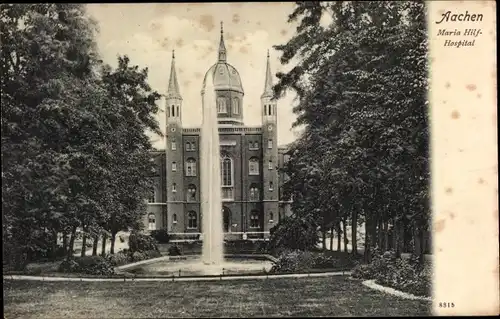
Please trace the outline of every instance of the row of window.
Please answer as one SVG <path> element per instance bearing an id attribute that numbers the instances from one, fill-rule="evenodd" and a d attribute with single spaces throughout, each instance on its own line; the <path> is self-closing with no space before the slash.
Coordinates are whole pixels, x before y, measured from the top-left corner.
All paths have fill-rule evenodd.
<path id="1" fill-rule="evenodd" d="M 180 111 L 179 106 L 176 106 L 172 105 L 166 109 L 168 109 L 168 117 L 179 117 L 180 115 Z"/>
<path id="2" fill-rule="evenodd" d="M 195 151 L 196 149 L 196 143 L 194 142 L 186 142 L 185 146 L 185 150 L 188 151 Z M 249 150 L 258 150 L 259 148 L 259 143 L 250 141 L 249 144 Z M 171 150 L 173 151 L 177 150 L 177 145 L 175 139 L 171 141 Z M 273 140 L 269 138 L 268 143 L 268 149 L 272 149 L 273 147 Z"/>
<path id="3" fill-rule="evenodd" d="M 218 97 L 220 98 L 217 98 L 217 112 L 220 113 L 227 113 L 228 111 L 227 105 L 226 102 L 226 98 L 222 97 Z M 236 115 L 240 114 L 240 103 L 239 98 L 235 97 L 231 100 L 233 101 L 232 106 L 232 114 Z"/>
<path id="4" fill-rule="evenodd" d="M 264 115 L 268 116 L 271 115 L 275 115 L 276 113 L 276 106 L 271 104 L 267 104 L 265 105 L 264 106 Z"/>
<path id="5" fill-rule="evenodd" d="M 197 229 L 198 225 L 197 213 L 193 211 L 189 211 L 187 215 L 187 229 Z M 260 217 L 258 211 L 252 211 L 250 215 L 250 228 L 260 228 Z M 156 230 L 156 216 L 152 213 L 148 215 L 148 230 Z M 172 223 L 177 225 L 177 214 L 174 213 L 172 216 Z M 274 214 L 270 211 L 269 216 L 270 222 L 273 222 Z"/>
<path id="6" fill-rule="evenodd" d="M 253 183 L 250 188 L 249 197 L 249 201 L 256 201 L 260 200 L 260 189 Z M 195 185 L 191 184 L 187 187 L 186 201 L 196 201 L 196 196 L 197 190 Z M 222 199 L 233 199 L 233 187 L 222 187 L 221 192 L 222 190 Z M 149 203 L 154 203 L 156 200 L 156 193 L 153 191 L 148 199 Z M 177 191 L 177 184 L 173 182 L 171 192 L 176 193 Z M 269 191 L 273 191 L 274 187 L 273 182 L 269 182 Z"/>
<path id="7" fill-rule="evenodd" d="M 221 175 L 223 182 L 223 186 L 232 186 L 233 167 L 232 158 L 226 158 L 221 161 Z M 197 176 L 196 163 L 196 159 L 190 158 L 186 161 L 185 168 L 185 176 Z M 249 175 L 259 175 L 259 160 L 256 158 L 251 158 L 249 161 Z M 268 170 L 274 170 L 274 164 L 272 160 L 268 160 Z M 177 172 L 177 163 L 172 161 L 171 168 L 172 172 Z"/>

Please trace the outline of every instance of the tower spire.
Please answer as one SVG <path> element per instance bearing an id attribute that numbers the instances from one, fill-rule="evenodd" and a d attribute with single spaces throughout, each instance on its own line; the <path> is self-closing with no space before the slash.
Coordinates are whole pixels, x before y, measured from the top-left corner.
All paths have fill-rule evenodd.
<path id="1" fill-rule="evenodd" d="M 220 33 L 221 33 L 219 49 L 218 56 L 218 60 L 222 62 L 225 62 L 226 60 L 226 48 L 224 43 L 223 28 L 223 23 L 221 20 L 221 28 Z"/>
<path id="2" fill-rule="evenodd" d="M 263 98 L 267 97 L 271 98 L 274 94 L 273 89 L 273 84 L 271 71 L 270 64 L 270 59 L 269 50 L 267 50 L 267 58 L 266 73 L 264 91 L 261 97 Z"/>
<path id="3" fill-rule="evenodd" d="M 170 74 L 169 83 L 167 93 L 167 98 L 175 98 L 183 100 L 180 94 L 178 82 L 176 73 L 175 64 L 175 50 L 172 50 L 172 58 Z"/>

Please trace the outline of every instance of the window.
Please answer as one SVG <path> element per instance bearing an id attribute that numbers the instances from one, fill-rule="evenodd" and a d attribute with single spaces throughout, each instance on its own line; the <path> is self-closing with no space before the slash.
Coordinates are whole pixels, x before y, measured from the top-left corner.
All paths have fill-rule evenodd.
<path id="1" fill-rule="evenodd" d="M 150 194 L 148 198 L 148 202 L 151 203 L 155 203 L 156 201 L 156 193 L 154 189 L 150 192 Z"/>
<path id="2" fill-rule="evenodd" d="M 221 169 L 222 199 L 233 199 L 233 162 L 231 158 L 227 154 L 223 154 L 220 161 Z"/>
<path id="3" fill-rule="evenodd" d="M 190 211 L 188 214 L 188 229 L 196 229 L 197 227 L 197 216 L 195 212 L 194 211 Z"/>
<path id="4" fill-rule="evenodd" d="M 190 142 L 186 142 L 186 143 L 185 147 L 186 151 L 191 151 L 191 143 Z"/>
<path id="5" fill-rule="evenodd" d="M 171 107 L 171 113 L 172 117 L 175 117 L 175 108 L 173 104 Z"/>
<path id="6" fill-rule="evenodd" d="M 254 184 L 253 183 L 250 187 L 250 193 L 249 200 L 252 201 L 258 201 L 260 196 L 259 192 L 259 188 Z"/>
<path id="7" fill-rule="evenodd" d="M 174 171 L 174 173 L 177 169 L 176 162 L 172 162 L 172 171 Z"/>
<path id="8" fill-rule="evenodd" d="M 186 176 L 196 176 L 196 162 L 193 158 L 189 158 L 186 163 Z"/>
<path id="9" fill-rule="evenodd" d="M 270 183 L 269 181 L 269 190 L 272 191 L 274 189 L 272 180 Z"/>
<path id="10" fill-rule="evenodd" d="M 191 183 L 188 187 L 187 197 L 187 201 L 195 201 L 196 199 L 196 186 L 192 184 Z"/>
<path id="11" fill-rule="evenodd" d="M 175 193 L 176 191 L 176 183 L 173 183 L 172 186 L 172 192 Z"/>
<path id="12" fill-rule="evenodd" d="M 178 118 L 180 115 L 179 106 L 177 106 L 177 114 L 176 112 Z"/>
<path id="13" fill-rule="evenodd" d="M 177 215 L 174 213 L 172 217 L 172 224 L 177 224 Z"/>
<path id="14" fill-rule="evenodd" d="M 227 113 L 226 101 L 225 98 L 221 97 L 220 96 L 217 100 L 217 107 L 218 113 Z"/>
<path id="15" fill-rule="evenodd" d="M 259 175 L 259 163 L 257 158 L 251 158 L 249 161 L 249 175 Z"/>
<path id="16" fill-rule="evenodd" d="M 233 97 L 233 103 L 232 107 L 233 105 L 232 113 L 235 114 L 239 114 L 239 100 L 236 96 L 234 99 Z"/>
<path id="17" fill-rule="evenodd" d="M 271 170 L 273 169 L 273 164 L 272 160 L 269 160 L 268 165 L 268 169 Z"/>
<path id="18" fill-rule="evenodd" d="M 252 150 L 257 150 L 258 148 L 258 143 L 256 142 L 249 142 L 249 149 Z"/>
<path id="19" fill-rule="evenodd" d="M 148 215 L 148 230 L 156 230 L 156 222 L 155 215 L 151 213 L 151 214 Z"/>
<path id="20" fill-rule="evenodd" d="M 191 144 L 191 151 L 195 151 L 196 149 L 196 144 L 197 143 L 193 142 Z"/>
<path id="21" fill-rule="evenodd" d="M 174 138 L 171 142 L 171 150 L 176 150 L 176 142 Z"/>
<path id="22" fill-rule="evenodd" d="M 272 105 L 268 105 L 268 115 L 272 115 L 271 106 Z"/>
<path id="23" fill-rule="evenodd" d="M 272 223 L 274 219 L 274 217 L 273 212 L 269 212 L 269 222 L 271 222 Z"/>
<path id="24" fill-rule="evenodd" d="M 171 108 L 167 106 L 166 108 L 167 108 L 168 113 L 168 117 L 171 117 Z"/>
<path id="25" fill-rule="evenodd" d="M 273 141 L 274 140 L 270 139 L 268 141 L 268 149 L 272 149 L 273 147 Z"/>
<path id="26" fill-rule="evenodd" d="M 252 211 L 250 217 L 250 228 L 259 228 L 259 217 L 258 212 L 254 211 Z"/>

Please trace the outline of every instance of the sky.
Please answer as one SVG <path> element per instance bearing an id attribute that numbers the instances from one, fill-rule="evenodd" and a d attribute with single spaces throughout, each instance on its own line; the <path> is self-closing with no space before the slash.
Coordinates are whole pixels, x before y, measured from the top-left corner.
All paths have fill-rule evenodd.
<path id="1" fill-rule="evenodd" d="M 201 89 L 203 78 L 208 69 L 217 61 L 217 50 L 220 39 L 220 22 L 224 22 L 224 36 L 227 53 L 227 61 L 239 71 L 245 93 L 243 101 L 244 121 L 246 126 L 261 126 L 261 112 L 260 97 L 264 88 L 267 49 L 270 51 L 271 69 L 276 83 L 275 72 L 286 71 L 293 65 L 280 65 L 280 52 L 275 51 L 271 46 L 286 43 L 295 32 L 296 25 L 287 22 L 288 16 L 294 9 L 294 2 L 274 2 L 270 3 L 203 3 L 87 4 L 88 14 L 97 20 L 100 30 L 97 41 L 103 61 L 113 66 L 117 66 L 117 56 L 127 54 L 130 58 L 132 64 L 149 68 L 148 82 L 152 88 L 162 94 L 166 94 L 173 50 L 174 48 L 178 80 L 183 101 L 183 127 L 201 127 Z M 278 143 L 281 145 L 291 143 L 297 136 L 298 130 L 290 128 L 296 117 L 291 110 L 296 103 L 293 92 L 289 92 L 278 103 Z M 164 99 L 159 104 L 161 111 L 158 115 L 160 126 L 164 133 L 166 120 L 164 109 Z M 157 136 L 151 136 L 155 147 L 164 149 L 164 140 Z"/>

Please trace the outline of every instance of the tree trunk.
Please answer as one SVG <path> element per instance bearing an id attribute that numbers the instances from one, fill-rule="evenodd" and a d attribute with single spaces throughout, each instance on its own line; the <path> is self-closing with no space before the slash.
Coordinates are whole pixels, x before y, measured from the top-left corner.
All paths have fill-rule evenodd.
<path id="1" fill-rule="evenodd" d="M 419 262 L 420 264 L 421 260 L 422 254 L 421 236 L 420 231 L 415 222 L 412 229 L 414 245 L 413 253 Z"/>
<path id="2" fill-rule="evenodd" d="M 117 232 L 112 232 L 111 237 L 111 243 L 110 250 L 110 254 L 114 254 L 115 241 Z"/>
<path id="3" fill-rule="evenodd" d="M 66 232 L 63 232 L 62 243 L 64 253 L 65 252 L 67 252 L 68 246 L 68 238 L 67 238 L 68 236 Z"/>
<path id="4" fill-rule="evenodd" d="M 388 225 L 388 221 L 385 221 L 383 225 L 384 231 L 384 251 L 388 251 L 389 249 L 389 238 Z"/>
<path id="5" fill-rule="evenodd" d="M 392 230 L 391 229 L 392 235 L 392 250 L 395 250 L 396 256 L 400 257 L 398 255 L 398 234 L 397 219 L 395 218 L 394 217 L 392 221 L 393 225 Z"/>
<path id="6" fill-rule="evenodd" d="M 82 248 L 81 253 L 81 257 L 84 257 L 86 254 L 86 238 L 87 240 L 86 228 L 83 228 L 82 245 L 81 250 Z"/>
<path id="7" fill-rule="evenodd" d="M 333 225 L 330 229 L 330 245 L 329 250 L 332 251 L 333 251 L 333 246 L 334 232 L 335 234 L 334 229 L 334 228 Z"/>
<path id="8" fill-rule="evenodd" d="M 73 257 L 74 245 L 76 235 L 76 231 L 77 227 L 75 225 L 72 230 L 69 244 L 69 248 L 67 252 L 67 257 L 68 259 Z"/>
<path id="9" fill-rule="evenodd" d="M 106 248 L 107 234 L 103 234 L 102 243 L 101 252 L 101 256 L 103 256 L 104 257 L 106 253 Z"/>
<path id="10" fill-rule="evenodd" d="M 53 260 L 56 260 L 57 258 L 57 250 L 58 232 L 56 231 L 54 231 L 53 234 L 52 251 L 51 256 Z"/>
<path id="11" fill-rule="evenodd" d="M 365 262 L 369 263 L 371 260 L 371 248 L 370 250 L 371 245 L 371 241 L 370 239 L 371 235 L 370 233 L 369 218 L 367 217 L 365 221 L 365 231 L 364 250 L 364 258 Z"/>
<path id="12" fill-rule="evenodd" d="M 399 220 L 398 223 L 398 232 L 397 230 L 398 235 L 398 239 L 397 246 L 398 244 L 397 253 L 398 253 L 397 256 L 400 257 L 402 253 L 404 253 L 405 233 L 405 225 L 403 221 L 404 220 Z"/>
<path id="13" fill-rule="evenodd" d="M 341 249 L 342 236 L 341 225 L 339 221 L 337 224 L 337 232 L 338 236 L 336 237 L 338 237 L 337 246 L 337 251 L 339 251 L 340 253 Z"/>
<path id="14" fill-rule="evenodd" d="M 383 222 L 381 218 L 378 222 L 378 228 L 377 237 L 378 247 L 382 252 L 384 244 L 383 241 Z"/>
<path id="15" fill-rule="evenodd" d="M 345 216 L 342 220 L 343 236 L 344 248 L 344 252 L 348 252 L 348 246 L 347 229 L 346 221 Z"/>
<path id="16" fill-rule="evenodd" d="M 351 233 L 352 231 L 351 237 L 352 253 L 354 254 L 358 254 L 357 245 L 357 210 L 355 209 L 354 208 L 352 212 Z"/>
<path id="17" fill-rule="evenodd" d="M 324 223 L 321 230 L 322 234 L 322 250 L 325 251 L 326 249 L 326 228 Z"/>
<path id="18" fill-rule="evenodd" d="M 94 235 L 93 240 L 93 245 L 92 256 L 96 256 L 97 255 L 98 247 L 98 243 L 99 237 L 98 235 Z"/>

